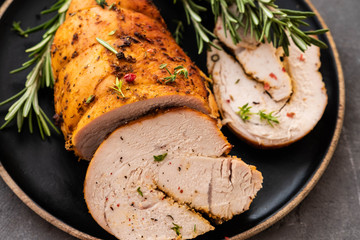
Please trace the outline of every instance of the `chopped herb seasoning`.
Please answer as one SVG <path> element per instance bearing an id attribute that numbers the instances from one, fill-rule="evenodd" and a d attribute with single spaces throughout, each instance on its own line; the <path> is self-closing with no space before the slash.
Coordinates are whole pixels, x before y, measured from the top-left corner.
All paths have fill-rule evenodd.
<path id="1" fill-rule="evenodd" d="M 237 79 L 235 83 L 236 84 L 238 84 L 240 80 L 241 79 Z"/>
<path id="2" fill-rule="evenodd" d="M 164 160 L 167 155 L 167 153 L 164 154 L 155 156 L 153 156 L 155 162 L 160 162 Z"/>
<path id="3" fill-rule="evenodd" d="M 167 67 L 167 64 L 162 64 L 158 67 L 161 69 L 165 69 L 168 72 L 170 76 L 163 78 L 163 80 L 167 80 L 165 82 L 165 84 L 171 82 L 175 82 L 177 76 L 184 75 L 185 78 L 188 79 L 188 72 L 186 68 L 181 65 L 178 66 L 174 68 L 174 70 L 173 75 Z"/>
<path id="4" fill-rule="evenodd" d="M 137 191 L 141 197 L 143 197 L 143 193 L 140 188 L 139 186 L 137 189 Z"/>
<path id="5" fill-rule="evenodd" d="M 115 34 L 116 32 L 116 30 L 114 30 L 108 33 L 110 34 L 107 35 L 111 36 Z"/>
<path id="6" fill-rule="evenodd" d="M 271 123 L 275 123 L 279 124 L 279 122 L 277 118 L 278 117 L 273 116 L 272 113 L 274 112 L 269 112 L 271 113 L 267 114 L 263 111 L 260 110 L 257 114 L 260 116 L 260 120 L 266 120 L 268 124 L 272 126 L 273 128 L 273 124 Z"/>
<path id="7" fill-rule="evenodd" d="M 96 38 L 97 41 L 106 48 L 115 54 L 119 53 L 117 51 L 117 50 L 114 49 L 110 44 L 103 40 L 99 38 Z"/>
<path id="8" fill-rule="evenodd" d="M 93 95 L 92 95 L 88 97 L 86 101 L 86 104 L 88 104 L 92 102 L 94 100 L 95 96 Z"/>
<path id="9" fill-rule="evenodd" d="M 241 107 L 239 107 L 239 110 L 240 111 L 236 112 L 240 117 L 243 121 L 249 120 L 250 119 L 250 115 L 254 113 L 252 113 L 250 112 L 251 106 L 248 106 L 248 103 L 247 103 Z"/>
<path id="10" fill-rule="evenodd" d="M 196 234 L 196 223 L 194 226 L 194 231 Z"/>
<path id="11" fill-rule="evenodd" d="M 116 81 L 114 85 L 115 86 L 110 88 L 113 89 L 120 95 L 124 98 L 125 98 L 125 96 L 122 91 L 122 89 L 123 81 L 118 79 L 118 77 L 116 77 Z"/>
<path id="12" fill-rule="evenodd" d="M 114 8 L 115 4 L 116 3 L 112 3 L 108 8 L 110 10 L 112 10 Z"/>
<path id="13" fill-rule="evenodd" d="M 170 229 L 174 230 L 178 237 L 179 235 L 180 237 L 181 232 L 180 234 L 180 230 L 182 227 L 174 223 L 171 223 L 175 226 Z"/>
<path id="14" fill-rule="evenodd" d="M 98 5 L 104 9 L 105 6 L 108 6 L 107 2 L 105 1 L 107 0 L 95 0 Z"/>
<path id="15" fill-rule="evenodd" d="M 269 113 L 270 114 L 265 113 L 265 111 L 263 110 L 261 110 L 257 113 L 252 112 L 249 110 L 253 107 L 247 105 L 249 104 L 247 103 L 241 107 L 239 107 L 239 111 L 237 112 L 236 112 L 244 122 L 250 119 L 250 115 L 251 115 L 255 114 L 260 116 L 260 119 L 261 121 L 266 120 L 266 121 L 269 125 L 273 127 L 273 123 L 275 123 L 279 124 L 279 121 L 276 116 L 273 116 L 274 111 Z M 254 102 L 252 103 L 257 104 L 259 104 L 260 103 Z"/>

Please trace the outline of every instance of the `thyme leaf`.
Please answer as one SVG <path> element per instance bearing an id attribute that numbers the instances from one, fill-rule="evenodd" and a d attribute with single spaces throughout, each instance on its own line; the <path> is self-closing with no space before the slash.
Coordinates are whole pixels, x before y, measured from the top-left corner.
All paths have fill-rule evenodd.
<path id="1" fill-rule="evenodd" d="M 112 86 L 111 89 L 115 90 L 116 92 L 124 98 L 125 98 L 125 96 L 122 91 L 123 81 L 118 79 L 118 77 L 116 77 L 116 80 L 113 88 Z"/>
<path id="2" fill-rule="evenodd" d="M 96 97 L 94 95 L 91 95 L 87 98 L 86 103 L 87 104 L 91 103 L 94 99 Z"/>
<path id="3" fill-rule="evenodd" d="M 167 67 L 167 64 L 164 63 L 159 66 L 160 69 L 164 69 L 168 72 L 170 76 L 162 78 L 165 80 L 165 84 L 166 84 L 170 82 L 175 82 L 177 76 L 183 75 L 187 80 L 188 76 L 188 72 L 186 68 L 181 65 L 178 66 L 174 68 L 174 72 L 172 74 L 170 71 Z"/>
<path id="4" fill-rule="evenodd" d="M 155 162 L 160 162 L 164 160 L 167 155 L 167 153 L 163 153 L 165 154 L 154 156 L 153 157 Z"/>
<path id="5" fill-rule="evenodd" d="M 180 230 L 182 227 L 174 223 L 171 223 L 175 226 L 170 229 L 174 230 L 177 236 L 180 236 L 181 232 L 180 234 Z"/>
<path id="6" fill-rule="evenodd" d="M 255 115 L 259 115 L 261 121 L 265 121 L 264 120 L 271 126 L 274 127 L 273 124 L 274 123 L 279 124 L 279 121 L 277 117 L 273 115 L 271 115 L 275 112 L 273 111 L 267 114 L 265 111 L 266 110 L 261 110 L 256 113 L 250 111 L 252 107 L 248 105 L 250 104 L 249 103 L 247 103 L 241 107 L 239 107 L 239 111 L 237 112 L 236 112 L 244 122 L 250 119 L 250 115 L 257 114 Z"/>
<path id="7" fill-rule="evenodd" d="M 250 112 L 251 106 L 248 106 L 248 103 L 247 103 L 241 107 L 239 107 L 239 110 L 240 111 L 236 112 L 244 122 L 245 122 L 245 121 L 250 119 L 250 115 L 254 114 Z"/>
<path id="8" fill-rule="evenodd" d="M 115 34 L 116 32 L 116 30 L 114 30 L 108 33 L 110 34 L 107 35 L 111 36 Z"/>
<path id="9" fill-rule="evenodd" d="M 266 120 L 268 124 L 272 126 L 273 128 L 273 123 L 279 124 L 279 120 L 276 118 L 278 117 L 271 115 L 275 112 L 269 112 L 271 113 L 267 114 L 263 111 L 260 110 L 257 114 L 260 116 L 260 120 Z"/>
<path id="10" fill-rule="evenodd" d="M 143 191 L 142 193 L 140 186 L 139 188 L 138 186 L 137 191 L 142 198 L 143 196 Z"/>
<path id="11" fill-rule="evenodd" d="M 95 0 L 98 5 L 104 9 L 105 6 L 108 6 L 107 2 L 105 1 L 107 0 Z"/>

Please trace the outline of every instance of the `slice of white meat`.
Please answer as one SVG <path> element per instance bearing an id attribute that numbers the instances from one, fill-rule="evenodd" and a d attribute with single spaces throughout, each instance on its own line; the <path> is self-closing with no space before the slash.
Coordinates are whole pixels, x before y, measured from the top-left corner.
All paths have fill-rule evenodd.
<path id="1" fill-rule="evenodd" d="M 237 31 L 243 41 L 235 45 L 232 40 L 229 32 L 225 35 L 222 26 L 222 18 L 219 17 L 214 31 L 216 36 L 218 37 L 222 44 L 231 50 L 247 75 L 251 76 L 255 80 L 263 84 L 266 90 L 275 101 L 288 100 L 292 92 L 292 84 L 289 75 L 286 71 L 283 63 L 281 60 L 284 56 L 284 52 L 280 49 L 274 48 L 272 44 L 265 41 L 265 43 L 258 43 L 255 38 L 251 37 L 250 34 L 245 35 L 244 28 L 240 27 Z"/>
<path id="2" fill-rule="evenodd" d="M 262 179 L 260 172 L 256 171 L 255 167 L 250 167 L 239 159 L 230 157 L 222 158 L 215 158 L 195 156 L 174 156 L 169 158 L 168 163 L 161 166 L 156 177 L 157 186 L 163 191 L 174 198 L 177 202 L 186 203 L 198 210 L 202 212 L 209 213 L 214 217 L 220 220 L 226 220 L 230 219 L 235 215 L 239 214 L 249 209 L 250 202 L 249 197 L 251 201 L 261 187 Z"/>
<path id="3" fill-rule="evenodd" d="M 249 206 L 262 184 L 262 175 L 254 167 L 246 164 L 239 159 L 228 157 L 220 157 L 229 151 L 231 147 L 216 125 L 216 121 L 201 113 L 193 110 L 181 108 L 158 113 L 154 116 L 144 118 L 119 128 L 106 139 L 96 152 L 89 166 L 85 182 L 84 194 L 90 212 L 96 221 L 109 232 L 122 239 L 142 239 L 172 239 L 177 237 L 176 228 L 183 238 L 187 239 L 195 237 L 213 229 L 209 222 L 193 210 L 201 211 L 218 220 L 227 220 L 249 208 Z M 154 157 L 163 155 L 164 159 L 156 161 Z"/>
<path id="4" fill-rule="evenodd" d="M 253 79 L 245 73 L 240 64 L 232 57 L 223 51 L 215 49 L 208 53 L 208 68 L 214 79 L 214 90 L 216 99 L 223 116 L 224 120 L 235 133 L 240 137 L 257 146 L 270 148 L 285 146 L 300 139 L 313 129 L 321 117 L 325 109 L 327 102 L 326 90 L 319 71 L 320 63 L 320 51 L 318 47 L 313 46 L 309 47 L 305 53 L 301 53 L 293 43 L 291 43 L 290 50 L 290 57 L 284 60 L 286 68 L 292 80 L 293 92 L 289 100 L 276 101 L 268 95 L 264 85 Z M 239 108 L 247 104 L 251 113 L 246 120 L 242 120 L 238 114 Z M 275 116 L 279 123 L 263 121 L 258 114 L 260 111 Z M 211 60 L 211 56 L 215 54 L 219 55 L 219 59 L 215 62 Z M 259 64 L 258 68 L 264 67 Z"/>

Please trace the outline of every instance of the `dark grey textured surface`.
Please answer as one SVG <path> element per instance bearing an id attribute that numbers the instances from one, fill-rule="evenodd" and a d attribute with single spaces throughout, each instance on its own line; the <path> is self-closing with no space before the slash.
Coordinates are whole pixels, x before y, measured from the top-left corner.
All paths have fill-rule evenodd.
<path id="1" fill-rule="evenodd" d="M 268 229 L 253 238 L 257 240 L 306 239 L 324 239 L 328 240 L 337 239 L 360 239 L 360 133 L 360 85 L 359 81 L 360 71 L 360 47 L 357 41 L 360 39 L 360 32 L 357 25 L 360 21 L 360 0 L 312 0 L 331 30 L 338 48 L 344 71 L 346 87 L 346 110 L 344 128 L 335 154 L 327 170 L 317 185 L 305 200 L 286 217 Z M 16 197 L 0 178 L 0 239 L 5 240 L 24 239 L 35 240 L 69 240 L 74 238 L 57 229 L 35 214 Z"/>

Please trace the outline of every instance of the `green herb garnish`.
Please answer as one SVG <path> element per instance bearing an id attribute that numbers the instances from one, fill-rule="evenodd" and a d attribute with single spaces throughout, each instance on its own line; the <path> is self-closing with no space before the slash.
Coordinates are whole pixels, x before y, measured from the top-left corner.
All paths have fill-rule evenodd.
<path id="1" fill-rule="evenodd" d="M 106 48 L 115 54 L 118 54 L 118 51 L 111 46 L 110 44 L 103 40 L 99 38 L 96 38 L 97 41 Z"/>
<path id="2" fill-rule="evenodd" d="M 107 35 L 111 36 L 115 34 L 116 32 L 116 30 L 114 30 L 108 33 L 110 34 Z"/>
<path id="3" fill-rule="evenodd" d="M 167 153 L 163 153 L 165 154 L 154 156 L 153 157 L 155 162 L 160 162 L 164 160 L 167 155 Z"/>
<path id="4" fill-rule="evenodd" d="M 115 86 L 110 88 L 113 89 L 120 95 L 124 98 L 125 98 L 125 96 L 122 91 L 122 89 L 123 81 L 118 79 L 118 77 L 116 77 L 116 81 L 114 85 Z"/>
<path id="5" fill-rule="evenodd" d="M 237 112 L 236 112 L 244 122 L 250 119 L 250 115 L 251 115 L 255 114 L 260 116 L 260 119 L 261 121 L 266 120 L 266 121 L 269 125 L 273 127 L 273 123 L 275 123 L 279 124 L 279 121 L 277 117 L 272 115 L 274 112 L 275 111 L 268 113 L 270 114 L 265 113 L 265 111 L 263 110 L 261 110 L 257 113 L 252 112 L 249 110 L 253 107 L 249 106 L 248 107 L 249 103 L 247 103 L 241 107 L 239 107 L 239 111 Z"/>
<path id="6" fill-rule="evenodd" d="M 137 191 L 141 197 L 143 197 L 143 193 L 140 188 L 139 186 L 137 189 Z"/>
<path id="7" fill-rule="evenodd" d="M 168 72 L 170 76 L 162 78 L 165 80 L 166 80 L 165 83 L 166 84 L 170 82 L 175 82 L 177 76 L 184 75 L 184 76 L 187 80 L 188 76 L 188 72 L 186 68 L 181 65 L 178 66 L 174 68 L 174 72 L 172 74 L 170 71 L 167 67 L 167 64 L 162 64 L 158 67 L 161 69 L 165 69 Z"/>
<path id="8" fill-rule="evenodd" d="M 91 95 L 87 98 L 86 103 L 87 104 L 91 103 L 94 99 L 95 96 L 93 95 Z"/>
<path id="9" fill-rule="evenodd" d="M 115 4 L 116 3 L 112 3 L 108 8 L 110 10 L 112 10 L 114 8 Z"/>
<path id="10" fill-rule="evenodd" d="M 175 226 L 170 229 L 174 230 L 178 237 L 179 235 L 180 237 L 181 232 L 180 234 L 180 230 L 182 227 L 174 223 L 171 223 Z"/>
<path id="11" fill-rule="evenodd" d="M 249 120 L 250 119 L 250 115 L 254 114 L 250 112 L 251 106 L 248 106 L 248 103 L 247 103 L 241 107 L 239 107 L 239 111 L 237 112 L 236 112 L 240 117 L 243 121 Z"/>
<path id="12" fill-rule="evenodd" d="M 271 113 L 267 114 L 263 111 L 260 110 L 257 114 L 260 116 L 260 120 L 266 120 L 268 124 L 272 126 L 273 128 L 273 126 L 272 122 L 273 123 L 279 124 L 279 122 L 277 118 L 278 117 L 273 116 L 272 113 L 274 112 L 269 112 Z"/>
<path id="13" fill-rule="evenodd" d="M 196 223 L 194 226 L 194 231 L 196 234 Z"/>
<path id="14" fill-rule="evenodd" d="M 108 6 L 107 2 L 105 1 L 107 0 L 95 0 L 98 5 L 104 9 L 105 6 Z"/>
<path id="15" fill-rule="evenodd" d="M 210 45 L 219 48 L 212 43 L 211 39 L 217 37 L 202 24 L 201 12 L 205 12 L 210 8 L 215 20 L 221 17 L 223 22 L 223 28 L 227 36 L 228 31 L 235 45 L 242 40 L 237 31 L 238 27 L 244 27 L 245 33 L 255 37 L 257 41 L 262 42 L 266 39 L 273 43 L 274 47 L 282 46 L 286 55 L 290 55 L 288 48 L 290 44 L 288 36 L 290 36 L 296 45 L 301 51 L 305 51 L 309 45 L 315 45 L 324 48 L 328 47 L 325 43 L 311 36 L 326 33 L 329 29 L 324 29 L 313 31 L 304 31 L 300 30 L 300 26 L 310 26 L 305 21 L 307 18 L 316 15 L 312 12 L 307 12 L 282 9 L 275 4 L 275 0 L 214 0 L 201 2 L 194 0 L 181 0 L 187 19 L 188 25 L 192 25 L 195 31 L 199 53 L 203 51 L 205 45 Z M 236 5 L 236 14 L 230 11 L 229 6 Z M 209 2 L 209 6 L 198 5 L 204 2 Z M 178 2 L 174 0 L 174 3 Z"/>

